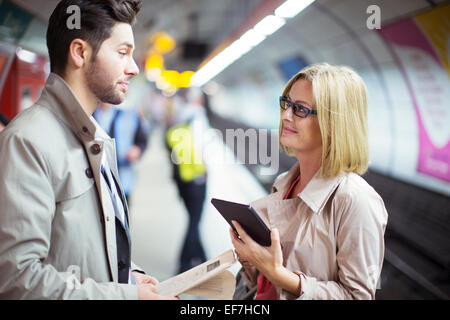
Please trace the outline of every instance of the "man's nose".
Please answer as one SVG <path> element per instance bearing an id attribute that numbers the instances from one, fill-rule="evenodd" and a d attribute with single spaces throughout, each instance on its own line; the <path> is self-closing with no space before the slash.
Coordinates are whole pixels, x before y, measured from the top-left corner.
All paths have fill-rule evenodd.
<path id="1" fill-rule="evenodd" d="M 134 76 L 137 76 L 139 73 L 139 69 L 134 59 L 135 58 L 131 58 L 126 70 L 126 74 Z"/>

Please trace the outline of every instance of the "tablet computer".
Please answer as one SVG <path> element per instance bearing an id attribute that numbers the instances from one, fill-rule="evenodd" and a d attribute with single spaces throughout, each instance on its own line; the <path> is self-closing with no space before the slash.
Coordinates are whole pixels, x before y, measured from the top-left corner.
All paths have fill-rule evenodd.
<path id="1" fill-rule="evenodd" d="M 271 246 L 271 241 L 270 230 L 255 211 L 250 205 L 241 204 L 218 199 L 212 198 L 211 202 L 238 235 L 236 230 L 232 224 L 232 219 L 238 222 L 252 239 L 263 246 Z"/>

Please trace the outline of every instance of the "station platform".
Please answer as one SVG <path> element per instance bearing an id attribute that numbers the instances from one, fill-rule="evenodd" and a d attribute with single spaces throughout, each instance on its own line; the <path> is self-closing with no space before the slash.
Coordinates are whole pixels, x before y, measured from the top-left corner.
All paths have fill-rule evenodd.
<path id="1" fill-rule="evenodd" d="M 187 230 L 188 214 L 180 197 L 175 183 L 172 177 L 172 167 L 169 153 L 164 145 L 162 129 L 154 129 L 147 150 L 136 166 L 137 180 L 136 185 L 130 200 L 130 220 L 132 243 L 132 260 L 150 275 L 162 281 L 176 275 L 179 265 L 179 258 L 185 235 Z M 207 193 L 200 225 L 201 239 L 208 259 L 214 258 L 232 247 L 229 232 L 229 226 L 212 205 L 210 201 L 212 197 L 243 203 L 248 203 L 266 195 L 266 191 L 243 164 L 235 163 L 211 163 L 206 163 L 208 175 L 207 186 Z M 215 144 L 211 147 L 227 153 L 226 157 L 234 157 L 233 153 L 225 145 L 221 139 L 218 137 L 209 143 Z M 241 268 L 240 264 L 236 263 L 229 270 L 235 274 Z"/>

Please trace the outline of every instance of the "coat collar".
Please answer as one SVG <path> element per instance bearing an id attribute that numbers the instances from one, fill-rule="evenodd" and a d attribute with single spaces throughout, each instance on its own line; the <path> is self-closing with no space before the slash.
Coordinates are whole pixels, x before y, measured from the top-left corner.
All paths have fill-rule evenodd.
<path id="1" fill-rule="evenodd" d="M 83 141 L 89 141 L 94 140 L 96 131 L 96 126 L 91 120 L 90 116 L 84 109 L 72 90 L 63 78 L 54 73 L 51 73 L 47 80 L 39 102 L 37 104 L 45 105 L 54 112 L 65 124 L 69 126 L 76 136 Z"/>
<path id="2" fill-rule="evenodd" d="M 319 169 L 303 190 L 298 195 L 310 208 L 313 212 L 317 213 L 321 211 L 329 198 L 339 185 L 343 179 L 346 173 L 342 172 L 339 176 L 331 178 L 323 178 L 319 177 Z M 277 180 L 275 182 L 273 186 L 274 192 L 280 192 L 284 196 L 288 190 L 292 182 L 297 176 L 300 171 L 299 163 L 297 162 L 288 172 Z"/>

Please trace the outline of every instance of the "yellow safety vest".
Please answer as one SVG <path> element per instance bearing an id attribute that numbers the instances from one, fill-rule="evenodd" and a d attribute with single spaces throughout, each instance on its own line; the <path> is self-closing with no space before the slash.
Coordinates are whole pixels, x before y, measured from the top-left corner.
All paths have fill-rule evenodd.
<path id="1" fill-rule="evenodd" d="M 184 182 L 190 182 L 197 178 L 205 175 L 206 171 L 201 154 L 194 148 L 193 136 L 189 124 L 182 124 L 171 127 L 166 134 L 166 140 L 168 145 L 172 151 L 172 161 L 175 161 L 178 166 L 179 174 L 181 178 Z"/>

